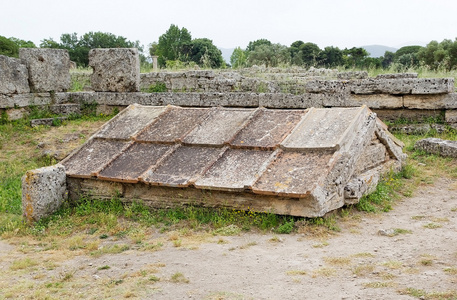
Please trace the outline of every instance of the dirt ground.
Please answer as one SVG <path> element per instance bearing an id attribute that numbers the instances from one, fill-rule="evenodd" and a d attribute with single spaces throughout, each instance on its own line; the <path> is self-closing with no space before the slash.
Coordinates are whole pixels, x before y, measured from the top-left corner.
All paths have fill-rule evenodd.
<path id="1" fill-rule="evenodd" d="M 417 189 L 414 196 L 398 201 L 393 210 L 387 213 L 377 214 L 356 213 L 339 221 L 342 232 L 323 235 L 312 235 L 296 233 L 288 235 L 247 233 L 231 236 L 218 236 L 203 234 L 178 244 L 168 233 L 152 232 L 149 238 L 164 243 L 160 248 L 149 251 L 139 251 L 132 247 L 122 253 L 90 256 L 73 251 L 71 255 L 50 250 L 40 249 L 40 243 L 26 244 L 10 239 L 0 241 L 0 298 L 55 299 L 121 299 L 125 298 L 138 299 L 457 299 L 457 181 L 443 178 L 435 180 L 434 184 Z M 122 243 L 122 239 L 109 241 L 104 243 Z M 25 262 L 25 267 L 19 267 L 18 262 Z"/>

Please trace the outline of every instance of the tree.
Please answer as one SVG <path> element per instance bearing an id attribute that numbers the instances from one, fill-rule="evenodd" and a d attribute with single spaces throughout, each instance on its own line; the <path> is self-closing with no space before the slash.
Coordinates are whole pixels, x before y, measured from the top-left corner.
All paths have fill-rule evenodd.
<path id="1" fill-rule="evenodd" d="M 269 40 L 265 39 L 257 39 L 259 40 L 249 42 L 248 47 L 247 45 L 246 51 L 251 52 L 249 51 L 254 51 L 256 47 L 263 45 L 271 46 L 272 44 Z"/>
<path id="2" fill-rule="evenodd" d="M 19 48 L 14 42 L 7 38 L 3 36 L 0 36 L 0 55 L 3 55 L 13 57 L 18 57 Z"/>
<path id="3" fill-rule="evenodd" d="M 256 46 L 254 50 L 249 52 L 248 57 L 248 64 L 252 66 L 253 65 L 264 65 L 267 67 L 276 67 L 281 64 L 285 64 L 290 62 L 290 55 L 289 51 L 287 47 L 279 44 L 270 44 L 272 45 L 265 44 L 260 45 Z"/>
<path id="4" fill-rule="evenodd" d="M 300 53 L 300 46 L 304 44 L 304 42 L 300 40 L 293 42 L 289 48 L 289 50 L 291 58 L 291 63 L 294 65 L 303 65 L 303 61 L 301 56 Z"/>
<path id="5" fill-rule="evenodd" d="M 213 44 L 212 40 L 205 38 L 191 40 L 190 44 L 184 44 L 185 48 L 190 47 L 186 50 L 189 60 L 194 62 L 202 67 L 209 68 L 217 68 L 221 67 L 224 61 L 223 60 L 221 51 Z"/>
<path id="6" fill-rule="evenodd" d="M 345 66 L 348 67 L 357 67 L 362 68 L 364 65 L 364 61 L 369 55 L 369 54 L 364 48 L 360 48 L 354 47 L 350 49 L 347 49 L 347 48 L 343 50 L 343 58 L 345 62 Z"/>
<path id="7" fill-rule="evenodd" d="M 385 53 L 383 57 L 381 57 L 381 64 L 383 68 L 388 68 L 394 62 L 395 52 L 385 51 Z"/>
<path id="8" fill-rule="evenodd" d="M 165 66 L 167 60 L 177 60 L 188 61 L 188 57 L 184 55 L 183 46 L 190 44 L 192 39 L 190 32 L 185 28 L 179 29 L 179 27 L 173 24 L 169 28 L 164 34 L 160 36 L 155 53 L 155 54 L 159 56 L 158 61 L 161 66 Z"/>
<path id="9" fill-rule="evenodd" d="M 0 36 L 0 55 L 3 55 L 13 57 L 18 57 L 19 55 L 19 48 L 34 48 L 36 47 L 34 43 L 30 41 L 26 41 L 13 37 L 7 38 L 3 36 Z"/>
<path id="10" fill-rule="evenodd" d="M 238 47 L 234 49 L 230 58 L 230 63 L 232 66 L 232 68 L 242 68 L 247 66 L 247 56 L 246 51 L 245 51 L 239 47 Z"/>
<path id="11" fill-rule="evenodd" d="M 27 41 L 19 39 L 14 37 L 10 37 L 9 40 L 13 42 L 20 48 L 36 48 L 36 45 L 31 41 Z"/>
<path id="12" fill-rule="evenodd" d="M 309 67 L 312 66 L 317 66 L 319 63 L 319 59 L 321 51 L 321 49 L 316 44 L 309 42 L 301 45 L 300 44 L 299 51 L 300 49 L 299 54 L 301 57 L 304 64 Z"/>
<path id="13" fill-rule="evenodd" d="M 343 65 L 343 52 L 338 47 L 328 46 L 330 47 L 325 47 L 323 51 L 320 54 L 320 64 L 326 67 L 335 67 Z"/>

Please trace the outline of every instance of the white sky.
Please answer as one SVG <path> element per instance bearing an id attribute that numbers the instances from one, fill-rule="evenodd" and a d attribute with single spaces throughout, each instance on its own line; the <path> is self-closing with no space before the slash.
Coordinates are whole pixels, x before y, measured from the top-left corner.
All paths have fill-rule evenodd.
<path id="1" fill-rule="evenodd" d="M 222 1 L 212 0 L 162 0 L 158 1 L 136 0 L 123 1 L 116 0 L 1 0 L 0 35 L 34 41 L 38 46 L 42 39 L 49 38 L 59 41 L 62 33 L 76 33 L 80 35 L 90 31 L 101 31 L 123 36 L 132 41 L 138 40 L 145 46 L 159 38 L 172 24 L 187 28 L 191 33 L 193 38 L 210 38 L 216 46 L 223 48 L 246 47 L 249 42 L 262 38 L 288 46 L 297 39 L 318 44 L 321 48 L 332 45 L 340 48 L 378 44 L 398 48 L 405 44 L 426 43 L 432 40 L 455 39 L 457 35 L 457 0 L 265 0 L 261 1 L 239 0 Z"/>

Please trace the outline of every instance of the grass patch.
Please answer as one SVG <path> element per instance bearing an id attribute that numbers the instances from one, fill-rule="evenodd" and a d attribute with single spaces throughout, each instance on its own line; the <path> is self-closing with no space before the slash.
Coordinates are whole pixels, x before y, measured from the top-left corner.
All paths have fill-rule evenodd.
<path id="1" fill-rule="evenodd" d="M 433 292 L 428 292 L 422 289 L 411 288 L 407 288 L 400 291 L 399 292 L 400 294 L 409 295 L 420 299 L 431 300 L 452 300 L 457 299 L 457 292 L 456 290 L 452 290 L 443 292 L 439 292 L 431 291 Z"/>
<path id="2" fill-rule="evenodd" d="M 29 258 L 23 258 L 25 259 L 14 260 L 10 266 L 10 270 L 14 270 L 12 271 L 18 270 L 27 269 L 38 265 L 38 262 Z"/>
<path id="3" fill-rule="evenodd" d="M 170 281 L 176 283 L 188 283 L 190 282 L 182 273 L 178 272 L 176 272 L 170 277 Z"/>

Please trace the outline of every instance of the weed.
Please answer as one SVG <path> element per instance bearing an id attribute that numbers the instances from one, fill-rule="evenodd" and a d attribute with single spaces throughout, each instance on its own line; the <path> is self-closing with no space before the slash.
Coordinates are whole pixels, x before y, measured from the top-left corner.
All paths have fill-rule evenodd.
<path id="1" fill-rule="evenodd" d="M 90 253 L 92 256 L 97 257 L 101 256 L 105 254 L 117 254 L 121 253 L 130 249 L 129 245 L 123 244 L 115 244 L 110 246 L 109 246 L 101 248 L 101 249 L 94 251 Z"/>
<path id="2" fill-rule="evenodd" d="M 324 242 L 313 244 L 312 247 L 315 248 L 322 248 L 327 246 L 330 244 L 326 241 L 322 241 Z"/>
<path id="3" fill-rule="evenodd" d="M 457 298 L 457 292 L 456 290 L 452 290 L 444 292 L 428 292 L 424 290 L 420 289 L 412 288 L 407 288 L 400 291 L 399 290 L 400 294 L 411 295 L 409 296 L 415 297 L 421 299 L 447 299 L 451 300 Z"/>
<path id="4" fill-rule="evenodd" d="M 21 259 L 13 261 L 10 267 L 11 270 L 17 270 L 26 269 L 38 265 L 38 262 L 29 258 L 23 258 L 25 259 Z"/>
<path id="5" fill-rule="evenodd" d="M 371 282 L 364 284 L 365 287 L 370 288 L 382 288 L 391 287 L 397 285 L 393 282 L 381 282 L 377 281 L 379 282 Z"/>
<path id="6" fill-rule="evenodd" d="M 176 283 L 188 283 L 190 282 L 182 273 L 178 272 L 176 272 L 170 277 L 170 281 Z"/>
<path id="7" fill-rule="evenodd" d="M 432 223 L 430 223 L 423 225 L 424 228 L 431 229 L 435 229 L 443 227 L 441 226 L 443 225 L 439 224 L 431 222 Z"/>
<path id="8" fill-rule="evenodd" d="M 375 268 L 375 266 L 371 264 L 362 264 L 364 265 L 360 265 L 352 269 L 353 274 L 357 276 L 365 276 L 373 272 Z"/>
<path id="9" fill-rule="evenodd" d="M 317 269 L 313 271 L 313 273 L 312 277 L 315 278 L 320 276 L 329 277 L 333 276 L 336 274 L 336 270 L 332 268 L 324 267 Z"/>
<path id="10" fill-rule="evenodd" d="M 258 244 L 257 242 L 253 241 L 254 242 L 250 242 L 244 245 L 240 246 L 240 249 L 246 249 L 252 246 L 254 246 Z"/>
<path id="11" fill-rule="evenodd" d="M 287 234 L 291 233 L 294 228 L 295 222 L 293 218 L 290 219 L 290 220 L 284 223 L 277 228 L 276 232 L 282 234 Z"/>
<path id="12" fill-rule="evenodd" d="M 213 234 L 218 235 L 222 235 L 226 236 L 237 235 L 241 232 L 241 227 L 240 229 L 237 225 L 233 225 L 233 224 L 215 230 L 214 229 Z"/>
<path id="13" fill-rule="evenodd" d="M 420 262 L 421 265 L 426 266 L 431 266 L 433 264 L 433 260 L 431 259 L 421 259 Z"/>
<path id="14" fill-rule="evenodd" d="M 110 269 L 110 266 L 106 265 L 102 266 L 96 269 L 99 270 L 105 270 Z"/>
<path id="15" fill-rule="evenodd" d="M 306 271 L 302 270 L 288 270 L 287 272 L 286 270 L 286 274 L 291 276 L 302 275 L 300 276 L 305 275 L 308 273 Z"/>
<path id="16" fill-rule="evenodd" d="M 324 261 L 329 264 L 334 265 L 346 265 L 350 264 L 351 260 L 350 258 L 346 257 L 324 257 Z"/>
<path id="17" fill-rule="evenodd" d="M 143 92 L 152 93 L 158 93 L 167 92 L 168 90 L 165 83 L 161 82 L 156 82 L 156 83 L 151 85 L 146 89 L 143 90 Z"/>
<path id="18" fill-rule="evenodd" d="M 449 268 L 444 268 L 446 269 L 442 270 L 448 274 L 453 275 L 457 275 L 457 268 L 453 267 Z"/>
<path id="19" fill-rule="evenodd" d="M 153 275 L 149 277 L 148 280 L 153 282 L 157 282 L 160 281 L 160 278 L 156 276 Z"/>

